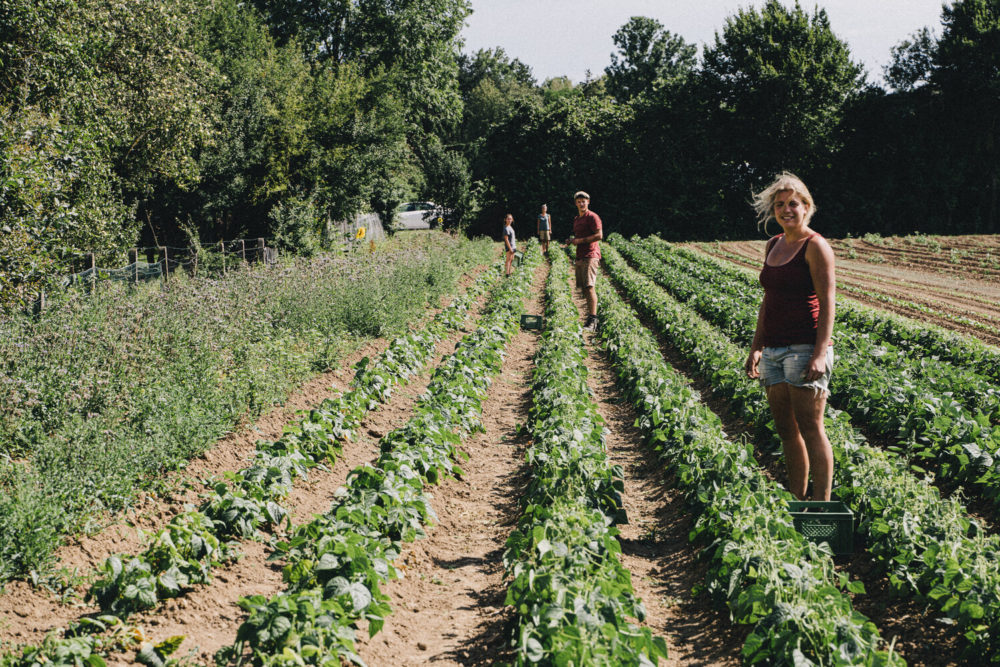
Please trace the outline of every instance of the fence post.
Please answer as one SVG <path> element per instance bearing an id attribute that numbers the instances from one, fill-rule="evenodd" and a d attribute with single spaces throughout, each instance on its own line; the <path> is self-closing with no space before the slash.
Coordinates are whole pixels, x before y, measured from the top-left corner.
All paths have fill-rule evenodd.
<path id="1" fill-rule="evenodd" d="M 259 260 L 262 264 L 266 264 L 265 243 L 264 238 L 258 238 L 257 241 L 258 254 Z"/>
<path id="2" fill-rule="evenodd" d="M 225 276 L 227 271 L 226 268 L 226 255 L 225 242 L 220 240 L 219 244 L 222 257 L 222 268 L 223 276 Z"/>
<path id="3" fill-rule="evenodd" d="M 91 271 L 90 282 L 89 286 L 91 291 L 96 290 L 97 282 L 96 259 L 94 253 L 90 251 L 87 255 L 89 267 Z"/>
<path id="4" fill-rule="evenodd" d="M 240 248 L 241 256 L 243 264 L 246 264 L 246 253 L 245 240 L 240 239 Z"/>
<path id="5" fill-rule="evenodd" d="M 194 246 L 189 246 L 189 254 L 192 258 L 192 276 L 197 278 L 198 262 L 198 252 Z"/>
<path id="6" fill-rule="evenodd" d="M 169 282 L 169 266 L 168 249 L 164 245 L 159 248 L 162 258 L 161 262 L 163 266 L 163 276 L 165 282 Z"/>
<path id="7" fill-rule="evenodd" d="M 130 258 L 133 268 L 133 282 L 136 286 L 139 280 L 138 263 L 138 247 L 133 247 L 130 252 Z"/>

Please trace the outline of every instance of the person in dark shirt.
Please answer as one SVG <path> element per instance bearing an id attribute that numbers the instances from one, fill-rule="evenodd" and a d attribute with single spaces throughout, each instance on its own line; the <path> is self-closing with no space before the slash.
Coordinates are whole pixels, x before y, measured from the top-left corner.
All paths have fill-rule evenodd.
<path id="1" fill-rule="evenodd" d="M 750 378 L 759 378 L 764 385 L 778 434 L 783 444 L 790 492 L 799 499 L 806 499 L 810 471 L 813 480 L 812 500 L 830 500 L 833 470 L 832 448 L 825 432 L 824 417 L 833 362 L 832 335 L 835 310 L 835 278 L 834 255 L 829 243 L 809 226 L 816 207 L 803 181 L 785 171 L 753 199 L 760 223 L 775 218 L 784 232 L 768 240 L 760 279 L 764 292 L 751 349 L 745 363 L 745 371 Z"/>
<path id="2" fill-rule="evenodd" d="M 582 190 L 574 194 L 574 199 L 579 215 L 573 220 L 573 237 L 570 241 L 576 248 L 575 274 L 577 287 L 583 292 L 587 303 L 587 316 L 584 327 L 587 331 L 596 331 L 598 322 L 597 313 L 597 298 L 595 284 L 601 256 L 600 245 L 603 235 L 601 218 L 594 212 L 589 209 L 590 195 Z"/>
<path id="3" fill-rule="evenodd" d="M 503 238 L 505 246 L 506 255 L 505 262 L 505 275 L 511 275 L 513 262 L 516 250 L 516 236 L 512 226 L 514 220 L 512 214 L 507 213 L 505 217 L 504 222 Z"/>

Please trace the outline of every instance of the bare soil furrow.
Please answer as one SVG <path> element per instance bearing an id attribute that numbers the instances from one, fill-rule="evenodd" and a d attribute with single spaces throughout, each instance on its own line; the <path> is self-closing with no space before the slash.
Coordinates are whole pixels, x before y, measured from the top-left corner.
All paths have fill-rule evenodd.
<path id="1" fill-rule="evenodd" d="M 400 559 L 406 578 L 386 583 L 381 589 L 389 595 L 393 611 L 381 632 L 363 642 L 358 653 L 371 667 L 421 665 L 493 665 L 506 648 L 509 611 L 504 606 L 506 590 L 501 559 L 505 543 L 520 514 L 519 499 L 526 482 L 524 464 L 525 437 L 518 435 L 518 426 L 526 421 L 531 399 L 530 380 L 537 343 L 537 332 L 520 331 L 508 344 L 502 373 L 495 378 L 481 418 L 485 431 L 469 438 L 463 445 L 471 458 L 462 464 L 463 478 L 446 480 L 432 490 L 432 505 L 439 519 L 425 538 L 406 546 Z M 544 264 L 535 271 L 532 295 L 525 303 L 525 313 L 542 313 L 541 289 L 548 269 Z"/>
<path id="2" fill-rule="evenodd" d="M 630 571 L 634 590 L 646 608 L 647 616 L 643 624 L 668 642 L 668 665 L 737 665 L 746 631 L 736 626 L 704 595 L 694 595 L 693 591 L 704 581 L 705 567 L 698 559 L 698 548 L 690 543 L 687 537 L 694 519 L 680 492 L 671 485 L 662 464 L 655 455 L 644 447 L 642 434 L 635 425 L 636 414 L 617 390 L 613 368 L 596 334 L 584 332 L 588 345 L 588 383 L 607 428 L 607 450 L 611 463 L 622 466 L 624 473 L 623 505 L 629 522 L 619 526 L 623 565 Z M 574 289 L 574 300 L 583 318 L 586 303 L 579 292 Z"/>

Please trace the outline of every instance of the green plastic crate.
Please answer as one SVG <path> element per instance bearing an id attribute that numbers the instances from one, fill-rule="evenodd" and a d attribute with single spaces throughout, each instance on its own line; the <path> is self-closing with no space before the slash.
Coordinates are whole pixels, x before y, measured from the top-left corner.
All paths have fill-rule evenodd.
<path id="1" fill-rule="evenodd" d="M 527 330 L 542 330 L 544 318 L 540 315 L 536 315 L 522 314 L 520 321 L 521 328 Z"/>
<path id="2" fill-rule="evenodd" d="M 523 258 L 523 252 L 516 250 L 515 249 L 514 255 L 515 266 L 520 266 Z"/>
<path id="3" fill-rule="evenodd" d="M 827 542 L 835 555 L 849 555 L 853 553 L 854 541 L 854 514 L 842 501 L 793 501 L 788 504 L 795 529 L 810 541 L 817 543 Z"/>

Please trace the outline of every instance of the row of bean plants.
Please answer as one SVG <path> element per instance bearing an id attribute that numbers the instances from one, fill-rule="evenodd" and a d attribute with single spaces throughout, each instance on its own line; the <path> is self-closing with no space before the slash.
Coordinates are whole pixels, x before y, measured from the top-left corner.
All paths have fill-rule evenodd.
<path id="1" fill-rule="evenodd" d="M 463 325 L 474 302 L 500 279 L 496 266 L 482 273 L 465 294 L 455 299 L 425 326 L 395 339 L 373 363 L 367 357 L 358 363 L 349 391 L 310 410 L 299 423 L 287 426 L 281 439 L 273 442 L 259 441 L 252 465 L 236 473 L 226 473 L 224 480 L 208 482 L 207 497 L 199 508 L 175 516 L 167 526 L 154 534 L 145 552 L 131 558 L 120 554 L 109 557 L 97 570 L 98 580 L 92 585 L 87 597 L 97 602 L 103 614 L 127 618 L 132 612 L 154 608 L 160 600 L 181 595 L 192 586 L 210 582 L 212 569 L 236 555 L 236 538 L 260 538 L 259 529 L 276 527 L 289 512 L 278 503 L 289 493 L 296 478 L 305 475 L 307 469 L 334 463 L 345 441 L 352 439 L 367 413 L 390 398 L 393 386 L 404 383 L 424 367 L 441 337 Z M 44 655 L 55 662 L 66 647 L 87 644 L 80 630 L 102 631 L 101 624 L 73 625 L 64 640 L 51 639 L 42 647 L 30 647 L 19 652 L 22 657 Z M 91 641 L 101 646 L 107 641 L 96 636 Z"/>
<path id="2" fill-rule="evenodd" d="M 514 636 L 515 664 L 585 665 L 589 664 L 652 665 L 668 653 L 664 639 L 653 637 L 649 629 L 636 627 L 628 618 L 644 619 L 645 610 L 632 589 L 630 575 L 621 562 L 615 520 L 621 518 L 622 469 L 611 465 L 604 447 L 605 429 L 587 382 L 586 352 L 579 317 L 568 290 L 569 262 L 562 253 L 554 253 L 546 290 L 545 328 L 536 357 L 532 383 L 533 402 L 528 420 L 533 442 L 526 455 L 532 473 L 522 516 L 508 540 L 503 562 L 511 579 L 506 600 L 517 612 Z"/>
<path id="3" fill-rule="evenodd" d="M 414 418 L 380 440 L 381 456 L 371 464 L 353 470 L 330 511 L 292 530 L 288 539 L 275 545 L 284 562 L 286 590 L 272 597 L 252 596 L 238 602 L 250 617 L 242 624 L 233 644 L 218 651 L 217 663 L 268 665 L 339 664 L 340 659 L 363 664 L 355 649 L 357 624 L 366 619 L 371 636 L 379 631 L 391 610 L 379 585 L 399 575 L 393 564 L 403 543 L 424 535 L 424 525 L 435 518 L 424 486 L 462 472 L 457 463 L 462 438 L 481 427 L 479 416 L 493 376 L 501 369 L 504 346 L 518 328 L 521 307 L 539 260 L 537 243 L 531 243 L 522 265 L 512 278 L 502 282 L 473 333 L 467 335 L 434 373 L 429 386 L 416 405 Z"/>
<path id="4" fill-rule="evenodd" d="M 164 472 L 180 468 L 243 420 L 282 400 L 300 381 L 332 365 L 360 341 L 379 336 L 396 337 L 453 288 L 460 276 L 472 266 L 486 263 L 496 244 L 462 241 L 436 234 L 390 241 L 371 254 L 330 255 L 231 272 L 222 279 L 178 276 L 167 285 L 103 284 L 93 295 L 70 290 L 37 318 L 15 314 L 0 319 L 0 533 L 0 582 L 19 577 L 40 579 L 52 573 L 53 553 L 67 534 L 98 529 L 109 514 L 130 506 L 137 494 L 164 489 Z"/>
<path id="5" fill-rule="evenodd" d="M 847 414 L 828 409 L 827 430 L 836 460 L 834 481 L 838 494 L 858 515 L 857 531 L 867 542 L 869 551 L 897 594 L 917 599 L 936 608 L 961 628 L 973 652 L 986 649 L 996 655 L 1000 622 L 1000 574 L 994 565 L 1000 557 L 1000 540 L 981 531 L 956 498 L 942 500 L 936 488 L 915 477 L 899 457 L 864 444 L 862 437 L 852 428 Z M 742 368 L 747 349 L 737 346 L 688 307 L 681 305 L 650 279 L 628 267 L 613 248 L 607 248 L 604 258 L 614 280 L 641 312 L 648 317 L 661 335 L 691 363 L 695 372 L 711 383 L 713 392 L 731 402 L 746 422 L 767 438 L 776 438 L 763 389 L 744 375 Z"/>
<path id="6" fill-rule="evenodd" d="M 120 615 L 155 606 L 158 599 L 176 596 L 192 585 L 207 582 L 218 557 L 226 557 L 229 551 L 220 548 L 220 540 L 255 537 L 259 528 L 276 526 L 288 513 L 279 503 L 291 490 L 296 478 L 305 475 L 308 468 L 336 461 L 344 441 L 350 439 L 368 412 L 390 397 L 393 385 L 405 382 L 424 367 L 440 338 L 464 323 L 470 306 L 499 277 L 495 269 L 483 273 L 471 289 L 437 314 L 423 329 L 411 331 L 393 341 L 374 363 L 369 364 L 367 357 L 359 363 L 349 392 L 323 402 L 299 423 L 287 428 L 283 437 L 275 442 L 259 442 L 254 460 L 249 467 L 208 484 L 208 496 L 198 510 L 180 514 L 155 535 L 147 552 L 124 561 L 120 554 L 107 559 L 99 570 L 101 577 L 88 592 L 105 613 Z"/>
<path id="7" fill-rule="evenodd" d="M 892 351 L 891 346 L 874 341 L 869 337 L 835 327 L 838 364 L 851 369 L 851 373 L 838 376 L 831 386 L 831 403 L 864 421 L 870 432 L 893 442 L 902 453 L 936 469 L 941 479 L 967 484 L 980 495 L 1000 505 L 1000 470 L 996 470 L 995 459 L 1000 448 L 1000 423 L 994 424 L 1000 416 L 1000 404 L 995 387 L 983 387 L 982 400 L 975 410 L 968 409 L 936 383 L 921 378 L 918 368 L 922 362 L 910 359 Z M 687 295 L 692 307 L 741 344 L 749 345 L 756 321 L 759 298 L 747 285 L 739 295 L 726 294 L 724 289 L 714 290 L 724 279 L 720 277 L 718 281 L 700 281 L 702 292 Z M 662 286 L 675 291 L 689 271 L 670 267 L 649 257 L 638 245 L 619 238 L 615 243 L 635 258 L 647 257 L 642 268 Z M 894 361 L 885 366 L 875 361 L 878 357 L 892 355 Z M 961 381 L 962 371 L 956 369 L 953 387 Z M 971 384 L 981 388 L 981 383 L 972 376 Z"/>
<path id="8" fill-rule="evenodd" d="M 622 391 L 640 415 L 638 422 L 651 446 L 661 455 L 699 517 L 690 537 L 705 543 L 710 563 L 707 589 L 726 601 L 734 622 L 753 625 L 742 652 L 748 664 L 845 665 L 875 665 L 904 664 L 890 649 L 886 650 L 874 624 L 853 609 L 847 592 L 863 593 L 863 586 L 836 572 L 829 552 L 809 542 L 795 530 L 787 507 L 793 496 L 768 479 L 754 459 L 751 446 L 727 438 L 720 421 L 682 377 L 665 362 L 655 339 L 613 289 L 602 282 L 599 286 L 600 334 L 611 357 Z M 612 249 L 608 248 L 604 258 L 621 262 Z"/>

